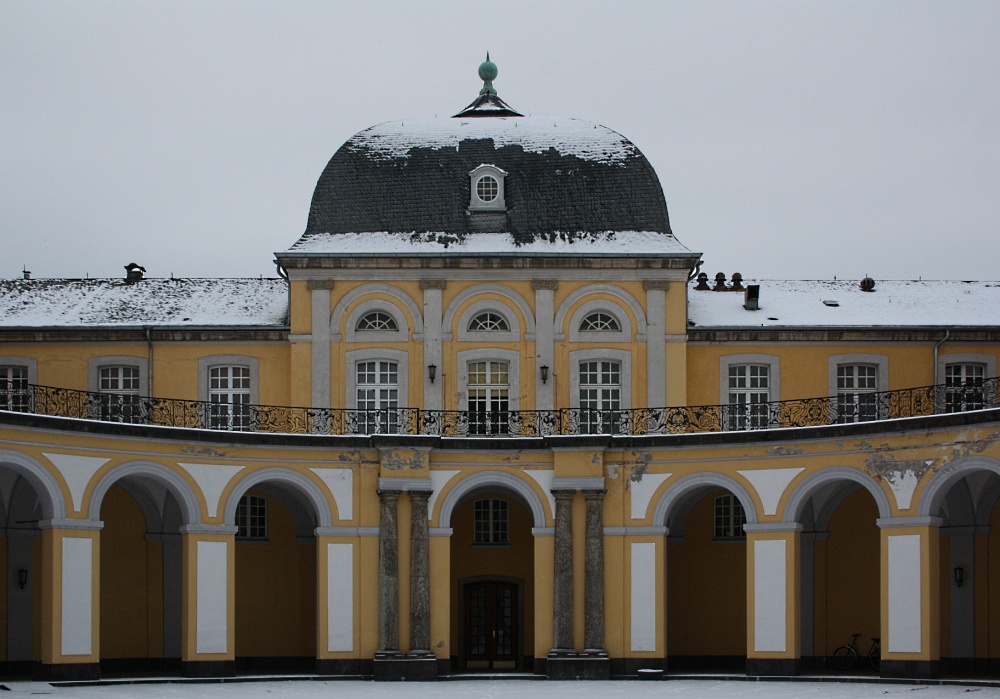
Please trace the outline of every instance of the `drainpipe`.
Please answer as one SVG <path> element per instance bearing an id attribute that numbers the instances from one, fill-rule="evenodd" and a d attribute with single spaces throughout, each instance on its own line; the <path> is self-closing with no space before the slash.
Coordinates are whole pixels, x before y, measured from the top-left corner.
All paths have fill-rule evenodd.
<path id="1" fill-rule="evenodd" d="M 151 397 L 154 395 L 153 386 L 153 345 L 151 337 L 151 329 L 148 325 L 145 329 L 148 349 L 147 364 L 148 384 L 147 397 Z"/>
<path id="2" fill-rule="evenodd" d="M 943 338 L 934 345 L 933 357 L 934 361 L 934 369 L 935 385 L 942 383 L 939 373 L 938 365 L 939 349 L 949 338 L 950 334 L 950 330 L 946 330 Z"/>

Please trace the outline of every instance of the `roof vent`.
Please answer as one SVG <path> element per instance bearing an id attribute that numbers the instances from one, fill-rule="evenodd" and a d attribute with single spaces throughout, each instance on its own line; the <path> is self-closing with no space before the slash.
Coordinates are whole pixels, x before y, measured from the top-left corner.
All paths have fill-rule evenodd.
<path id="1" fill-rule="evenodd" d="M 125 266 L 126 274 L 127 272 L 125 281 L 130 284 L 135 283 L 144 279 L 144 275 L 146 271 L 145 268 L 133 262 Z"/>
<path id="2" fill-rule="evenodd" d="M 697 276 L 697 284 L 694 290 L 712 290 L 708 285 L 708 275 L 704 272 L 700 272 Z"/>
<path id="3" fill-rule="evenodd" d="M 836 300 L 830 299 L 826 299 L 822 301 L 824 305 L 830 307 L 839 307 L 839 302 Z"/>
<path id="4" fill-rule="evenodd" d="M 866 292 L 870 292 L 874 291 L 875 285 L 875 280 L 867 276 L 861 280 L 860 285 L 861 290 Z"/>
<path id="5" fill-rule="evenodd" d="M 754 311 L 759 310 L 759 285 L 753 284 L 746 287 L 744 294 L 745 299 L 744 302 L 744 308 L 749 311 Z"/>
<path id="6" fill-rule="evenodd" d="M 728 287 L 726 285 L 726 274 L 720 272 L 715 275 L 715 285 L 712 291 L 728 291 Z"/>
<path id="7" fill-rule="evenodd" d="M 735 291 L 743 291 L 744 287 L 742 284 L 743 279 L 741 274 L 737 272 L 732 274 L 731 281 L 731 285 L 730 290 Z"/>
<path id="8" fill-rule="evenodd" d="M 22 273 L 24 281 L 25 280 L 30 280 L 31 278 L 31 272 L 26 269 L 26 267 L 24 267 Z"/>

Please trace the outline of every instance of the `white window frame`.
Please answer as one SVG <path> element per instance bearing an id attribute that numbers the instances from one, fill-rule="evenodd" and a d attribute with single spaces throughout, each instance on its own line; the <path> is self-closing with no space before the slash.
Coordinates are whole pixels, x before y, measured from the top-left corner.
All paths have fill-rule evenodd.
<path id="1" fill-rule="evenodd" d="M 247 367 L 249 371 L 249 383 L 248 400 L 251 408 L 260 404 L 259 397 L 259 360 L 255 357 L 243 355 L 212 355 L 199 358 L 198 362 L 199 394 L 199 401 L 206 404 L 210 403 L 212 392 L 210 388 L 210 372 L 212 368 L 223 367 Z M 212 419 L 210 407 L 206 407 L 206 413 L 202 417 L 203 427 L 214 429 L 224 429 L 211 427 Z M 251 421 L 243 431 L 253 431 L 252 416 Z"/>
<path id="2" fill-rule="evenodd" d="M 569 353 L 570 379 L 570 389 L 569 404 L 571 409 L 579 411 L 580 407 L 580 364 L 584 362 L 597 361 L 614 361 L 620 364 L 620 411 L 626 411 L 632 409 L 632 353 L 627 350 L 621 350 L 601 348 L 574 350 Z"/>
<path id="3" fill-rule="evenodd" d="M 505 177 L 509 174 L 494 165 L 482 164 L 470 172 L 470 196 L 469 211 L 506 211 L 505 196 Z M 497 181 L 498 191 L 496 198 L 490 201 L 485 201 L 478 196 L 478 182 L 486 176 L 492 177 Z"/>
<path id="4" fill-rule="evenodd" d="M 854 365 L 863 365 L 874 366 L 876 370 L 876 388 L 874 392 L 880 393 L 889 390 L 888 369 L 888 357 L 884 355 L 871 353 L 852 353 L 848 354 L 833 355 L 828 358 L 828 394 L 831 398 L 830 414 L 830 423 L 841 423 L 838 407 L 839 396 L 841 392 L 838 388 L 838 371 L 841 366 Z M 877 413 L 873 420 L 885 419 L 883 406 L 876 405 Z M 854 419 L 845 422 L 849 423 L 867 421 Z M 871 391 L 856 391 L 856 393 L 866 393 Z"/>
<path id="5" fill-rule="evenodd" d="M 569 330 L 569 341 L 574 342 L 631 342 L 633 333 L 632 324 L 627 312 L 613 302 L 603 299 L 594 299 L 579 305 L 571 315 Z M 603 331 L 581 330 L 581 325 L 584 319 L 592 314 L 599 312 L 604 313 L 613 317 L 618 323 L 620 330 L 614 331 Z"/>
<path id="6" fill-rule="evenodd" d="M 780 358 L 775 355 L 756 353 L 744 353 L 738 354 L 724 355 L 720 357 L 719 390 L 719 404 L 724 410 L 730 405 L 729 398 L 729 371 L 731 366 L 746 365 L 759 365 L 768 367 L 768 403 L 780 400 Z M 750 428 L 745 427 L 737 429 L 730 426 L 730 420 L 728 415 L 723 415 L 720 426 L 725 431 L 739 431 Z M 769 417 L 767 421 L 769 427 Z"/>
<path id="7" fill-rule="evenodd" d="M 131 395 L 140 397 L 150 397 L 148 369 L 149 365 L 148 358 L 131 355 L 104 355 L 88 359 L 88 393 L 107 393 L 117 395 Z M 136 393 L 119 390 L 105 391 L 101 389 L 101 376 L 102 370 L 111 368 L 133 368 L 138 370 L 139 386 Z M 96 414 L 92 415 L 93 419 L 112 420 L 99 404 L 95 409 Z M 143 422 L 139 419 L 129 420 L 123 420 L 124 415 L 118 415 L 117 422 Z"/>
<path id="8" fill-rule="evenodd" d="M 345 405 L 348 411 L 357 411 L 357 363 L 376 361 L 384 361 L 395 362 L 397 366 L 398 404 L 398 409 L 403 410 L 409 406 L 408 352 L 401 350 L 386 348 L 368 348 L 348 351 L 345 356 Z M 400 424 L 400 429 L 405 426 Z"/>
<path id="9" fill-rule="evenodd" d="M 481 299 L 467 305 L 459 315 L 457 331 L 458 341 L 468 341 L 498 343 L 503 342 L 518 342 L 521 338 L 521 324 L 518 316 L 511 307 L 503 301 L 496 299 Z M 509 330 L 483 331 L 476 331 L 468 329 L 472 319 L 484 312 L 491 312 L 501 315 L 507 322 Z"/>
<path id="10" fill-rule="evenodd" d="M 713 497 L 713 541 L 743 541 L 747 538 L 743 527 L 746 523 L 746 514 L 741 502 L 737 496 L 731 493 L 725 493 Z M 720 515 L 723 521 L 720 522 Z M 739 512 L 743 516 L 738 516 Z"/>
<path id="11" fill-rule="evenodd" d="M 237 505 L 234 522 L 238 530 L 236 536 L 237 540 L 250 541 L 266 541 L 268 537 L 268 502 L 265 496 L 251 494 L 244 494 L 239 500 Z M 253 522 L 255 518 L 262 519 L 262 522 Z M 244 509 L 241 523 L 241 507 Z"/>
<path id="12" fill-rule="evenodd" d="M 508 364 L 509 395 L 508 400 L 508 412 L 515 412 L 520 410 L 520 396 L 521 392 L 520 373 L 520 353 L 516 351 L 494 348 L 484 348 L 461 351 L 456 354 L 458 373 L 458 410 L 465 412 L 469 411 L 468 397 L 468 366 L 470 362 L 489 361 L 502 361 Z"/>
<path id="13" fill-rule="evenodd" d="M 27 402 L 30 410 L 31 405 L 31 386 L 37 385 L 37 360 L 28 357 L 16 356 L 0 356 L 0 367 L 25 369 L 28 387 Z M 0 409 L 4 409 L 7 404 L 6 396 L 0 405 Z"/>
<path id="14" fill-rule="evenodd" d="M 509 533 L 510 529 L 510 508 L 509 503 L 506 499 L 495 497 L 482 497 L 475 500 L 473 504 L 473 546 L 480 547 L 501 547 L 510 545 Z M 482 511 L 488 512 L 488 517 L 484 520 L 479 516 Z M 485 507 L 479 508 L 480 503 L 485 503 Z M 487 535 L 481 538 L 481 532 Z M 480 527 L 481 522 L 484 526 Z"/>
<path id="15" fill-rule="evenodd" d="M 949 367 L 957 365 L 977 365 L 982 367 L 984 372 L 984 379 L 988 379 L 996 376 L 997 356 L 992 354 L 978 353 L 956 353 L 952 354 L 938 355 L 938 383 L 947 384 L 947 371 Z M 938 406 L 939 412 L 946 412 L 948 408 L 948 391 L 946 387 L 944 395 L 940 396 L 938 400 Z M 983 395 L 983 409 L 997 407 L 988 400 L 984 390 Z"/>
<path id="16" fill-rule="evenodd" d="M 347 317 L 345 332 L 347 342 L 374 342 L 378 343 L 393 342 L 407 342 L 409 337 L 409 327 L 406 315 L 393 303 L 384 299 L 369 299 L 356 305 L 349 313 Z M 392 317 L 397 326 L 398 330 L 357 330 L 357 326 L 361 318 L 373 312 L 382 312 Z"/>

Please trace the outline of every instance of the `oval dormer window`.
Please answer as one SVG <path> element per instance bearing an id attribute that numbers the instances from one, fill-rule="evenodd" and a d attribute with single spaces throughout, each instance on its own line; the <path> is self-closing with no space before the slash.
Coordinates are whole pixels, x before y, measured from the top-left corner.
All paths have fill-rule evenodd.
<path id="1" fill-rule="evenodd" d="M 485 164 L 478 167 L 470 173 L 471 183 L 471 194 L 469 208 L 470 212 L 481 211 L 505 211 L 505 177 L 507 173 L 495 166 Z"/>
<path id="2" fill-rule="evenodd" d="M 496 178 L 489 175 L 485 175 L 478 180 L 477 185 L 477 195 L 482 202 L 487 203 L 494 201 L 497 197 L 499 193 L 499 184 Z"/>

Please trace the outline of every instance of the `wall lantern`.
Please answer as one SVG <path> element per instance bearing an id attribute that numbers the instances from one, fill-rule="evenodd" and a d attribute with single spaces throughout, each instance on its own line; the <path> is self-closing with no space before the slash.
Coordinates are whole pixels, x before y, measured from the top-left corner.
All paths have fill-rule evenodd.
<path id="1" fill-rule="evenodd" d="M 28 570 L 24 568 L 20 568 L 18 571 L 18 583 L 19 589 L 23 589 L 26 587 L 28 579 Z"/>
<path id="2" fill-rule="evenodd" d="M 433 384 L 436 378 L 436 374 L 437 366 L 433 364 L 427 366 L 428 371 L 429 381 Z"/>
<path id="3" fill-rule="evenodd" d="M 954 568 L 954 579 L 957 587 L 962 587 L 964 582 L 964 569 L 960 566 Z"/>
<path id="4" fill-rule="evenodd" d="M 549 373 L 549 366 L 543 365 L 539 367 L 540 371 L 540 377 L 543 384 L 546 384 L 548 379 Z"/>

